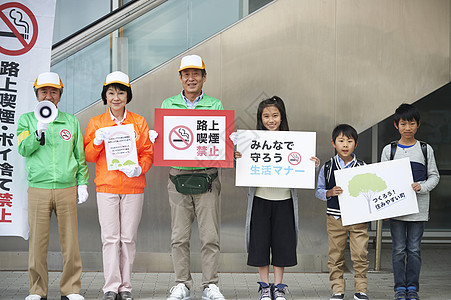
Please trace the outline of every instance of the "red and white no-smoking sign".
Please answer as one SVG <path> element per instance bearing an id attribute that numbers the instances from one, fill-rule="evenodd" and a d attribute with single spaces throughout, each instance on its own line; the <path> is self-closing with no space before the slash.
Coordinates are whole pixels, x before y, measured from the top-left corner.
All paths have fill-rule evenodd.
<path id="1" fill-rule="evenodd" d="M 233 145 L 231 141 L 228 137 L 233 132 L 234 126 L 234 111 L 228 110 L 169 109 L 155 109 L 155 129 L 158 133 L 158 137 L 154 144 L 154 165 L 159 166 L 202 167 L 233 167 Z"/>
<path id="2" fill-rule="evenodd" d="M 182 125 L 180 125 L 175 127 L 171 130 L 168 139 L 169 137 L 169 142 L 172 147 L 177 150 L 183 150 L 187 149 L 192 145 L 194 138 L 193 133 L 189 127 Z"/>
<path id="3" fill-rule="evenodd" d="M 34 14 L 27 6 L 17 2 L 9 2 L 4 4 L 0 5 L 0 53 L 11 56 L 18 56 L 26 53 L 32 49 L 36 42 L 38 35 L 38 23 Z"/>
<path id="4" fill-rule="evenodd" d="M 288 156 L 288 162 L 292 165 L 298 165 L 301 161 L 301 155 L 297 152 L 291 152 Z"/>
<path id="5" fill-rule="evenodd" d="M 71 133 L 70 131 L 66 129 L 62 129 L 60 132 L 60 135 L 63 140 L 68 141 L 71 139 Z"/>

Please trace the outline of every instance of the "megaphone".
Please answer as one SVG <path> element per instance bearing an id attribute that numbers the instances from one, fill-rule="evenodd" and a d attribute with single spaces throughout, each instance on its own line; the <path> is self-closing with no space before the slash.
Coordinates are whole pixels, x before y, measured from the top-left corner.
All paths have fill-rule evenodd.
<path id="1" fill-rule="evenodd" d="M 50 123 L 54 121 L 57 117 L 58 115 L 58 110 L 56 106 L 51 102 L 47 100 L 46 100 L 39 102 L 36 106 L 34 110 L 34 114 L 37 120 L 43 123 Z M 40 144 L 43 145 L 45 144 L 45 138 L 44 133 L 43 131 L 41 138 Z"/>
<path id="2" fill-rule="evenodd" d="M 58 110 L 56 106 L 51 102 L 47 100 L 46 100 L 39 102 L 36 106 L 34 110 L 34 114 L 38 121 L 45 123 L 50 123 L 54 121 L 57 118 L 58 114 Z"/>

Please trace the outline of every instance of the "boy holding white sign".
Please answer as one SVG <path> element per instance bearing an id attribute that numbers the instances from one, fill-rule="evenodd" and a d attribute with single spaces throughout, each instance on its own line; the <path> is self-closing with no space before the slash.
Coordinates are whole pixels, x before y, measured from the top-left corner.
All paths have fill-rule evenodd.
<path id="1" fill-rule="evenodd" d="M 345 260 L 345 250 L 349 233 L 351 258 L 355 272 L 354 279 L 354 284 L 355 290 L 354 299 L 369 299 L 366 293 L 368 284 L 367 273 L 369 265 L 367 248 L 369 239 L 367 223 L 363 223 L 345 226 L 342 225 L 341 215 L 338 197 L 343 191 L 340 186 L 336 186 L 334 172 L 336 170 L 354 167 L 365 164 L 363 161 L 357 159 L 354 153 L 358 140 L 358 135 L 356 131 L 352 126 L 345 124 L 340 124 L 332 131 L 332 145 L 338 154 L 332 158 L 322 167 L 318 176 L 318 183 L 316 191 L 316 197 L 323 201 L 327 201 L 327 229 L 329 241 L 329 258 L 328 262 L 329 272 L 329 278 L 333 292 L 330 300 L 340 299 L 344 299 L 345 285 L 345 281 L 343 277 Z"/>
<path id="2" fill-rule="evenodd" d="M 417 198 L 419 211 L 420 212 L 390 219 L 390 227 L 392 239 L 392 261 L 394 277 L 395 300 L 415 300 L 419 299 L 418 293 L 419 289 L 419 279 L 421 264 L 421 241 L 425 227 L 425 223 L 429 218 L 429 193 L 439 182 L 439 173 L 436 164 L 432 147 L 424 142 L 420 142 L 415 139 L 415 135 L 420 125 L 420 113 L 413 105 L 407 104 L 402 104 L 395 110 L 394 121 L 394 125 L 401 135 L 399 141 L 386 145 L 382 152 L 381 161 L 385 161 L 409 157 L 414 181 L 412 185 L 413 190 L 417 193 Z"/>

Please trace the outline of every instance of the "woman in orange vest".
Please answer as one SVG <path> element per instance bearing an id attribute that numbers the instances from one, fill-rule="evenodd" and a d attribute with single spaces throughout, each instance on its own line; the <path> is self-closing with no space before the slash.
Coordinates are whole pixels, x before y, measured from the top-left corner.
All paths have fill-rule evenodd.
<path id="1" fill-rule="evenodd" d="M 84 138 L 85 153 L 87 162 L 96 162 L 96 175 L 95 179 L 99 219 L 101 227 L 101 235 L 103 247 L 103 264 L 105 283 L 103 288 L 104 300 L 131 300 L 131 273 L 136 251 L 136 240 L 138 226 L 141 218 L 146 182 L 145 174 L 153 164 L 153 144 L 150 140 L 148 125 L 143 117 L 127 110 L 125 106 L 133 99 L 128 75 L 118 71 L 107 75 L 101 96 L 104 102 L 109 108 L 105 113 L 91 118 L 88 124 Z M 126 164 L 120 163 L 117 170 L 108 170 L 108 165 L 105 146 L 112 132 L 112 127 L 126 125 L 133 124 L 138 161 L 138 165 L 129 160 Z"/>

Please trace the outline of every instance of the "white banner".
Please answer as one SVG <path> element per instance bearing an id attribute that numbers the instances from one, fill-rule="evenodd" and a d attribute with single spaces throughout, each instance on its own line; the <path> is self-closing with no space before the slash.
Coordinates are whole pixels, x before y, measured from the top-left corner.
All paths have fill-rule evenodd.
<path id="1" fill-rule="evenodd" d="M 416 194 L 411 185 L 413 181 L 412 173 L 409 159 L 405 158 L 345 169 L 337 170 L 334 173 L 336 181 L 336 185 L 341 187 L 344 191 L 338 197 L 339 201 L 343 226 L 350 225 L 370 221 L 395 217 L 419 212 Z"/>
<path id="2" fill-rule="evenodd" d="M 50 70 L 51 49 L 55 7 L 56 0 L 14 0 L 0 3 L 0 125 L 1 129 L 0 142 L 0 236 L 20 236 L 28 240 L 28 218 L 27 207 L 28 201 L 27 190 L 28 186 L 24 158 L 18 154 L 16 133 L 18 120 L 21 114 L 32 111 L 37 103 L 33 88 L 33 84 L 38 74 Z"/>
<path id="3" fill-rule="evenodd" d="M 315 155 L 316 143 L 316 132 L 278 131 L 254 130 L 238 130 L 239 138 L 238 136 L 237 150 L 242 153 L 242 158 L 236 159 L 236 186 L 269 187 L 300 188 L 306 188 L 311 189 L 315 188 L 315 163 L 309 159 Z"/>

